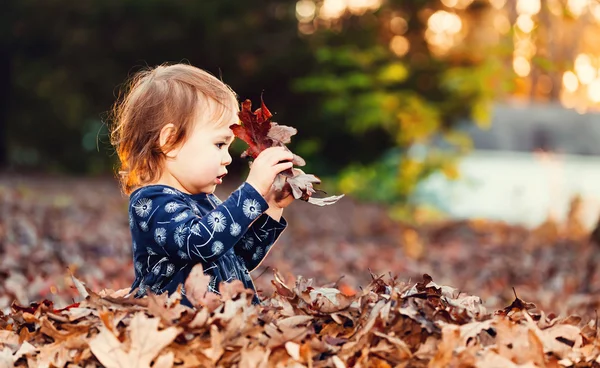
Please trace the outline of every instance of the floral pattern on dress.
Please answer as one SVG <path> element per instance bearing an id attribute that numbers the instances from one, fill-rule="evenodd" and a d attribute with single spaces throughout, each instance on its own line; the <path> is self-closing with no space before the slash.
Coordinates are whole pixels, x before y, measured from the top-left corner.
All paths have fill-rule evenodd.
<path id="1" fill-rule="evenodd" d="M 261 213 L 261 207 L 258 201 L 257 201 L 253 199 L 245 199 L 243 203 L 243 207 L 242 208 L 244 215 L 250 219 L 254 219 L 258 217 Z"/>
<path id="2" fill-rule="evenodd" d="M 188 230 L 185 224 L 180 224 L 182 225 L 177 226 L 174 232 L 174 236 L 175 242 L 180 248 L 184 245 L 186 237 Z"/>
<path id="3" fill-rule="evenodd" d="M 207 217 L 207 221 L 210 227 L 216 232 L 221 232 L 226 229 L 227 222 L 225 217 L 222 212 L 216 211 L 212 211 Z"/>
<path id="4" fill-rule="evenodd" d="M 214 194 L 204 194 L 191 195 L 160 185 L 152 185 L 138 189 L 131 195 L 128 213 L 131 231 L 135 276 L 132 290 L 139 289 L 135 297 L 142 297 L 149 290 L 155 293 L 169 292 L 171 294 L 181 289 L 194 265 L 198 263 L 202 264 L 205 273 L 211 276 L 210 290 L 217 293 L 221 282 L 240 279 L 246 288 L 255 289 L 248 270 L 254 269 L 262 260 L 269 246 L 276 241 L 286 225 L 272 219 L 262 212 L 269 207 L 263 197 L 250 185 L 245 182 L 222 203 Z M 183 294 L 182 304 L 192 306 Z M 256 303 L 258 299 L 254 297 L 252 302 Z"/>
<path id="5" fill-rule="evenodd" d="M 234 237 L 239 235 L 241 232 L 241 227 L 238 223 L 234 222 L 230 225 L 230 235 L 234 236 Z"/>
<path id="6" fill-rule="evenodd" d="M 152 200 L 148 198 L 140 198 L 133 206 L 133 207 L 136 213 L 139 217 L 147 217 L 150 213 L 152 209 Z"/>
<path id="7" fill-rule="evenodd" d="M 155 229 L 154 236 L 155 241 L 158 245 L 162 247 L 166 244 L 167 238 L 167 231 L 164 227 L 159 227 Z"/>

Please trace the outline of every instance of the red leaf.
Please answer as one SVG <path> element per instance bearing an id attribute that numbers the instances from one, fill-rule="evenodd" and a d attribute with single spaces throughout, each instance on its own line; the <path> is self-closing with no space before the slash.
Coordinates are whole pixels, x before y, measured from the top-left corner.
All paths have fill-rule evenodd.
<path id="1" fill-rule="evenodd" d="M 284 147 L 291 141 L 291 137 L 298 132 L 295 128 L 271 122 L 272 114 L 261 99 L 261 107 L 252 113 L 250 100 L 245 100 L 241 105 L 241 110 L 239 114 L 241 125 L 234 124 L 230 126 L 235 136 L 246 142 L 249 146 L 247 150 L 242 153 L 241 157 L 251 157 L 255 159 L 264 149 L 279 146 Z M 322 206 L 335 203 L 344 196 L 333 196 L 325 198 L 311 198 L 316 191 L 312 185 L 320 183 L 320 179 L 314 175 L 306 174 L 298 169 L 290 169 L 280 173 L 274 183 L 275 189 L 280 192 L 292 193 L 294 198 L 303 200 L 313 204 Z M 293 164 L 297 166 L 304 166 L 305 162 L 301 157 L 294 154 Z"/>

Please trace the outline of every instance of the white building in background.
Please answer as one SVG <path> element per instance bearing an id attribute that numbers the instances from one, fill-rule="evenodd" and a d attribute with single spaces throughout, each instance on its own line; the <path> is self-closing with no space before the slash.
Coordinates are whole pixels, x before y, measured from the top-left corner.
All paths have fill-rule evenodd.
<path id="1" fill-rule="evenodd" d="M 495 108 L 492 126 L 489 130 L 484 131 L 473 128 L 468 129 L 474 141 L 475 150 L 461 161 L 459 166 L 461 177 L 458 181 L 450 181 L 440 174 L 432 177 L 421 185 L 418 197 L 420 201 L 432 202 L 454 218 L 488 218 L 532 227 L 541 224 L 550 214 L 559 221 L 566 219 L 571 199 L 578 194 L 583 200 L 582 221 L 590 230 L 595 225 L 600 214 L 600 114 L 581 114 L 556 105 L 539 105 L 517 106 L 500 105 Z"/>

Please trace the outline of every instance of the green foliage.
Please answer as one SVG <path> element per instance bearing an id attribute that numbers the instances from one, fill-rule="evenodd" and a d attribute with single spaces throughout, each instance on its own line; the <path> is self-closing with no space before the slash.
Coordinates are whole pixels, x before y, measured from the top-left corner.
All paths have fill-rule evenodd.
<path id="1" fill-rule="evenodd" d="M 490 107 L 501 83 L 501 63 L 492 57 L 478 62 L 468 62 L 468 56 L 458 62 L 441 60 L 421 49 L 414 52 L 419 58 L 410 53 L 400 59 L 382 44 L 379 28 L 356 27 L 355 16 L 344 20 L 346 28 L 340 33 L 321 31 L 310 37 L 319 66 L 311 75 L 299 79 L 293 85 L 296 91 L 316 96 L 318 115 L 328 118 L 327 123 L 360 138 L 372 132 L 383 133 L 391 139 L 379 142 L 378 153 L 372 160 L 366 160 L 357 153 L 356 160 L 348 164 L 339 174 L 339 190 L 369 200 L 410 208 L 412 195 L 419 183 L 433 173 L 441 171 L 450 178 L 457 178 L 456 159 L 472 147 L 469 137 L 455 128 L 463 121 L 472 121 L 484 129 L 491 123 Z M 414 17 L 407 36 L 414 44 L 425 43 L 422 30 L 425 25 L 419 23 Z M 430 8 L 440 5 L 433 1 L 423 1 L 419 6 L 412 4 L 414 13 L 426 7 Z M 387 4 L 377 13 L 383 20 L 386 14 L 401 7 Z M 435 148 L 433 141 L 443 142 L 447 150 Z"/>

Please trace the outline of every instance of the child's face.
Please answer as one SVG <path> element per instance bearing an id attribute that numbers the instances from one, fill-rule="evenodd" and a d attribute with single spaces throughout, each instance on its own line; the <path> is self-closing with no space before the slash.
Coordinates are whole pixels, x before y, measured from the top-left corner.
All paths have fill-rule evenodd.
<path id="1" fill-rule="evenodd" d="M 190 132 L 186 141 L 176 149 L 173 155 L 166 160 L 166 168 L 169 173 L 184 190 L 192 194 L 205 193 L 213 193 L 217 185 L 222 183 L 222 176 L 227 173 L 226 166 L 230 164 L 232 160 L 228 150 L 234 138 L 233 133 L 228 124 L 222 124 L 220 128 L 201 123 L 196 123 Z M 236 123 L 234 120 L 231 124 Z"/>

